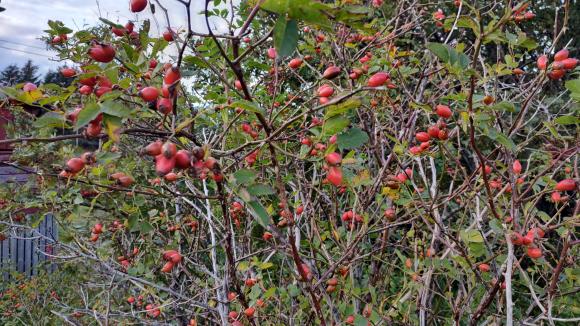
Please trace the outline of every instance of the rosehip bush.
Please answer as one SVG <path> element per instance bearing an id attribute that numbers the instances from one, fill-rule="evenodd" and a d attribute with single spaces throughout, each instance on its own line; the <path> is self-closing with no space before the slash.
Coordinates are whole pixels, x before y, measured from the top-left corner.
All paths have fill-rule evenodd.
<path id="1" fill-rule="evenodd" d="M 529 324 L 573 321 L 580 313 L 578 290 L 578 138 L 580 86 L 577 49 L 567 47 L 569 1 L 557 8 L 556 31 L 538 39 L 524 32 L 537 17 L 530 2 L 463 1 L 419 3 L 408 1 L 206 1 L 202 15 L 190 16 L 191 1 L 179 1 L 190 24 L 180 30 L 170 21 L 157 21 L 158 36 L 147 19 L 116 23 L 102 18 L 102 25 L 76 31 L 51 20 L 45 39 L 60 59 L 70 63 L 61 73 L 75 82 L 69 87 L 25 84 L 3 89 L 2 106 L 15 117 L 8 141 L 15 150 L 9 165 L 30 169 L 35 176 L 25 185 L 3 185 L 2 234 L 33 227 L 44 214 L 53 213 L 60 225 L 53 261 L 59 268 L 44 278 L 60 299 L 31 313 L 11 307 L 0 319 L 35 321 L 39 315 L 56 323 L 155 324 L 309 325 L 476 324 L 525 322 Z M 166 11 L 159 1 L 131 1 L 127 12 Z M 200 33 L 190 29 L 194 18 L 205 22 L 209 30 Z M 214 30 L 216 21 L 229 30 L 222 34 Z M 36 213 L 20 216 L 23 208 L 36 209 Z"/>

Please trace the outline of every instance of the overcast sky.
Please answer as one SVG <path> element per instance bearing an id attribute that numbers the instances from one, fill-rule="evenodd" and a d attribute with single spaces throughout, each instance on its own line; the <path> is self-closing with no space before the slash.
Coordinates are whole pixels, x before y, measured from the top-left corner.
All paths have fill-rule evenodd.
<path id="1" fill-rule="evenodd" d="M 7 9 L 0 14 L 0 70 L 11 63 L 20 65 L 30 59 L 36 64 L 41 66 L 41 73 L 45 73 L 50 68 L 54 69 L 63 63 L 51 61 L 55 57 L 38 38 L 43 35 L 43 30 L 48 29 L 47 23 L 49 19 L 62 21 L 68 27 L 76 31 L 87 25 L 94 25 L 101 16 L 113 21 L 124 24 L 129 20 L 137 21 L 149 18 L 152 23 L 152 34 L 164 29 L 166 24 L 162 11 L 158 9 L 154 18 L 149 8 L 138 14 L 131 13 L 129 9 L 129 0 L 0 0 L 0 5 Z M 184 6 L 174 0 L 159 0 L 163 5 L 169 9 L 173 27 L 186 27 Z M 203 1 L 195 0 L 192 3 L 193 30 L 202 32 L 206 31 L 203 16 L 198 15 L 203 9 Z"/>

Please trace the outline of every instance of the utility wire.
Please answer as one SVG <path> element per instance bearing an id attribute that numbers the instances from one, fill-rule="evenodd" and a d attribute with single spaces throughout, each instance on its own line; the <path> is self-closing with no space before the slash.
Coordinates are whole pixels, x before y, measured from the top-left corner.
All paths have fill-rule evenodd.
<path id="1" fill-rule="evenodd" d="M 42 47 L 32 45 L 28 45 L 23 43 L 16 42 L 8 40 L 0 39 L 0 42 L 11 43 L 17 45 L 25 46 L 28 47 L 43 50 L 47 49 Z"/>
<path id="2" fill-rule="evenodd" d="M 19 52 L 34 55 L 40 56 L 48 58 L 50 58 L 50 56 L 49 55 L 32 52 L 24 50 L 16 49 L 8 47 L 7 47 L 0 45 L 0 49 L 1 48 L 17 52 Z"/>

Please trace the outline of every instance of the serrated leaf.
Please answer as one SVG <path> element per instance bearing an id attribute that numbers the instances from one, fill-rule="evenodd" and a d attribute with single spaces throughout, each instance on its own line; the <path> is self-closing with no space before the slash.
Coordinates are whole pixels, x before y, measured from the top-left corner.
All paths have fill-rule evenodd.
<path id="1" fill-rule="evenodd" d="M 427 42 L 426 47 L 428 49 L 443 62 L 449 62 L 450 58 L 448 50 L 446 46 L 442 44 L 438 43 L 428 43 Z"/>
<path id="2" fill-rule="evenodd" d="M 95 119 L 101 112 L 100 106 L 96 103 L 92 102 L 87 104 L 86 104 L 84 108 L 80 111 L 77 117 L 77 119 L 75 123 L 74 129 L 77 130 L 85 126 L 91 121 Z"/>
<path id="3" fill-rule="evenodd" d="M 516 110 L 514 104 L 505 101 L 501 101 L 501 102 L 495 104 L 489 107 L 490 108 L 494 110 L 508 112 L 512 113 L 517 111 Z"/>
<path id="4" fill-rule="evenodd" d="M 245 100 L 238 100 L 229 105 L 231 106 L 229 107 L 238 108 L 251 112 L 264 114 L 264 110 L 256 103 Z"/>
<path id="5" fill-rule="evenodd" d="M 274 28 L 274 42 L 277 53 L 281 58 L 286 57 L 291 55 L 294 51 L 297 45 L 298 41 L 298 30 L 297 23 L 294 19 L 288 20 L 284 16 L 280 16 L 277 21 Z"/>
<path id="6" fill-rule="evenodd" d="M 177 133 L 179 132 L 190 125 L 192 125 L 190 124 L 196 120 L 194 118 L 190 118 L 180 123 L 175 129 L 175 133 Z"/>
<path id="7" fill-rule="evenodd" d="M 240 169 L 234 173 L 234 178 L 237 184 L 248 184 L 253 182 L 257 177 L 257 173 L 255 170 L 245 169 Z"/>
<path id="8" fill-rule="evenodd" d="M 104 114 L 103 117 L 103 122 L 105 126 L 107 134 L 108 135 L 110 140 L 114 142 L 118 142 L 119 140 L 120 130 L 122 123 L 122 122 L 121 118 L 114 116 L 106 114 Z"/>
<path id="9" fill-rule="evenodd" d="M 274 191 L 272 187 L 266 184 L 254 184 L 247 187 L 247 190 L 250 195 L 257 196 L 263 196 L 270 195 L 274 194 Z"/>
<path id="10" fill-rule="evenodd" d="M 309 0 L 265 0 L 260 6 L 262 9 L 276 13 L 282 16 L 286 15 L 290 18 L 308 22 L 315 25 L 325 28 L 330 28 L 331 24 L 324 12 L 331 10 L 331 7 L 325 4 Z"/>
<path id="11" fill-rule="evenodd" d="M 323 126 L 322 135 L 323 137 L 330 136 L 336 134 L 337 134 L 347 127 L 350 123 L 350 120 L 344 117 L 337 116 L 329 119 L 325 121 Z"/>
<path id="12" fill-rule="evenodd" d="M 67 125 L 66 118 L 64 115 L 54 112 L 48 112 L 34 121 L 33 126 L 36 128 L 46 128 L 63 127 Z"/>
<path id="13" fill-rule="evenodd" d="M 570 80 L 565 83 L 565 87 L 572 93 L 570 95 L 575 101 L 580 102 L 580 79 L 575 79 L 577 80 Z"/>
<path id="14" fill-rule="evenodd" d="M 119 29 L 123 29 L 125 27 L 121 25 L 113 22 L 107 19 L 100 17 L 99 20 L 108 25 L 112 27 L 119 28 Z"/>
<path id="15" fill-rule="evenodd" d="M 261 203 L 257 201 L 249 201 L 248 204 L 256 214 L 257 219 L 258 223 L 264 227 L 267 227 L 270 223 L 270 217 L 267 211 Z"/>
<path id="16" fill-rule="evenodd" d="M 184 57 L 183 60 L 186 64 L 199 67 L 200 68 L 207 68 L 208 66 L 202 59 L 196 56 L 189 55 Z"/>
<path id="17" fill-rule="evenodd" d="M 353 109 L 357 108 L 361 106 L 361 100 L 358 98 L 352 98 L 340 103 L 332 105 L 326 107 L 325 119 L 327 119 L 337 115 L 341 115 Z"/>
<path id="18" fill-rule="evenodd" d="M 473 242 L 477 243 L 481 243 L 484 242 L 483 237 L 479 231 L 475 230 L 464 230 L 460 231 L 460 236 L 462 240 L 468 243 Z"/>
<path id="19" fill-rule="evenodd" d="M 155 229 L 154 228 L 149 222 L 145 221 L 144 221 L 139 224 L 139 229 L 142 233 L 146 233 L 150 232 Z"/>
<path id="20" fill-rule="evenodd" d="M 559 124 L 562 125 L 566 125 L 579 124 L 580 122 L 580 118 L 573 116 L 569 115 L 567 116 L 561 116 L 555 119 L 554 121 Z"/>
<path id="21" fill-rule="evenodd" d="M 354 149 L 359 147 L 363 145 L 368 142 L 369 138 L 366 132 L 365 132 L 360 129 L 355 127 L 350 129 L 347 131 L 339 135 L 338 136 L 337 142 L 339 149 L 343 150 L 346 149 Z"/>
<path id="22" fill-rule="evenodd" d="M 109 115 L 114 116 L 121 118 L 125 118 L 129 116 L 131 111 L 131 109 L 123 104 L 117 101 L 108 100 L 99 104 L 101 112 L 102 112 Z"/>

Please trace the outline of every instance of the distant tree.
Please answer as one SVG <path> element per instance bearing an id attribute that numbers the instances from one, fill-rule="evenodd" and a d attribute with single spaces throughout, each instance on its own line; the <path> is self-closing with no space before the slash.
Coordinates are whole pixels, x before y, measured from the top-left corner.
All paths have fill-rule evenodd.
<path id="1" fill-rule="evenodd" d="M 39 77 L 37 74 L 39 68 L 38 66 L 33 64 L 31 60 L 28 60 L 24 66 L 20 69 L 20 77 L 18 82 L 25 82 L 38 83 L 39 81 Z"/>
<path id="2" fill-rule="evenodd" d="M 20 70 L 18 66 L 14 64 L 12 64 L 8 66 L 1 72 L 0 73 L 0 84 L 3 85 L 12 85 L 17 83 L 20 79 Z"/>
<path id="3" fill-rule="evenodd" d="M 65 78 L 60 72 L 61 67 L 59 67 L 56 71 L 50 70 L 49 70 L 45 76 L 44 81 L 45 84 L 52 83 L 52 84 L 56 84 L 62 87 L 66 87 L 70 85 L 74 79 L 75 78 Z"/>

